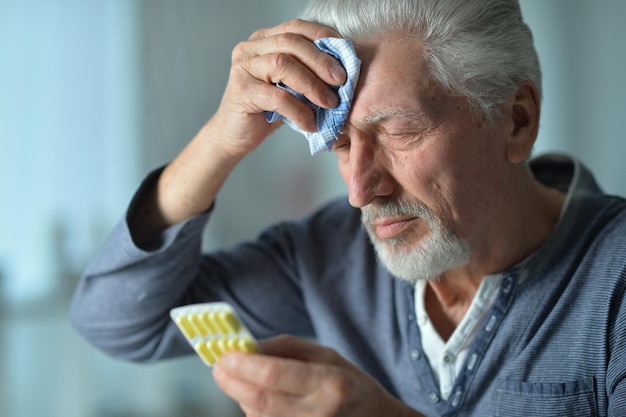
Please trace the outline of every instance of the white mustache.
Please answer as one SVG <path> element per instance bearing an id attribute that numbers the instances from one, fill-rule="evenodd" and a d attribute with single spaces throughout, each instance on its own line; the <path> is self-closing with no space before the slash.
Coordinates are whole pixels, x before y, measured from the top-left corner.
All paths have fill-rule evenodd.
<path id="1" fill-rule="evenodd" d="M 437 217 L 422 203 L 418 203 L 402 201 L 384 201 L 383 203 L 371 204 L 363 208 L 361 216 L 363 224 L 368 224 L 378 218 L 385 217 L 391 217 L 404 216 L 419 217 L 429 221 Z"/>

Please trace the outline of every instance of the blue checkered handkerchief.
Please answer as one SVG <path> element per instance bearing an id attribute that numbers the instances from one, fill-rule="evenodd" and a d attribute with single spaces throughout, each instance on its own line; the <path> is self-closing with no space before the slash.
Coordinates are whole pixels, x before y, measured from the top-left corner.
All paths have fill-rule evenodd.
<path id="1" fill-rule="evenodd" d="M 277 120 L 284 120 L 291 128 L 305 136 L 309 143 L 310 151 L 312 155 L 331 150 L 334 142 L 339 136 L 347 119 L 359 75 L 361 63 L 356 54 L 350 40 L 339 38 L 322 38 L 314 42 L 319 49 L 337 58 L 345 68 L 347 75 L 347 81 L 337 88 L 333 87 L 337 92 L 339 97 L 339 104 L 331 109 L 324 109 L 313 104 L 301 94 L 282 84 L 276 84 L 279 88 L 284 88 L 315 111 L 316 117 L 318 132 L 312 133 L 301 130 L 293 121 L 285 118 L 276 112 L 266 112 L 267 121 L 271 123 Z"/>

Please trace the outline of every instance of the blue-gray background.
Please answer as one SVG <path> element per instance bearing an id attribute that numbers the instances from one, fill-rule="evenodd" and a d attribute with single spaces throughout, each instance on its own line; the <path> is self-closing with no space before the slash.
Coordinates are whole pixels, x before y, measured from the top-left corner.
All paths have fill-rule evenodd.
<path id="1" fill-rule="evenodd" d="M 238 416 L 236 408 L 216 389 L 209 371 L 194 357 L 148 366 L 117 362 L 90 348 L 67 327 L 66 318 L 69 296 L 79 274 L 123 212 L 134 189 L 149 170 L 168 161 L 188 141 L 215 110 L 227 78 L 232 47 L 258 27 L 272 26 L 296 15 L 303 3 L 295 0 L 89 0 L 0 0 L 0 417 L 115 417 L 148 416 L 153 417 Z M 607 191 L 626 196 L 626 146 L 622 124 L 626 118 L 626 82 L 622 79 L 626 62 L 626 2 L 619 0 L 522 0 L 522 9 L 534 33 L 544 71 L 543 121 L 536 152 L 563 151 L 584 159 Z M 255 234 L 262 225 L 282 218 L 299 216 L 324 200 L 344 192 L 332 153 L 310 158 L 305 140 L 285 128 L 267 141 L 236 170 L 221 193 L 214 224 L 206 233 L 206 248 L 227 244 Z"/>

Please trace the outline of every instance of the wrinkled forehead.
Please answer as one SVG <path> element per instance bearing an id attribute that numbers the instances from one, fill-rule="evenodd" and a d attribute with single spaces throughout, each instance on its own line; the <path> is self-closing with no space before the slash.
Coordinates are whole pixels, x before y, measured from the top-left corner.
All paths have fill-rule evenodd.
<path id="1" fill-rule="evenodd" d="M 361 72 L 357 86 L 349 120 L 354 125 L 369 124 L 388 119 L 405 119 L 428 116 L 433 112 L 440 111 L 443 105 L 449 105 L 451 95 L 438 83 L 430 75 L 423 56 L 421 43 L 412 37 L 394 34 L 354 42 L 357 54 L 362 61 Z"/>

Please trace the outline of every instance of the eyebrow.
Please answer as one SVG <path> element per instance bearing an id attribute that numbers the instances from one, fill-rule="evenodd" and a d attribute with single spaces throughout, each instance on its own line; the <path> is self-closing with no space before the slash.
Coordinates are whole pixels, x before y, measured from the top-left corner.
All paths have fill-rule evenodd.
<path id="1" fill-rule="evenodd" d="M 399 119 L 414 122 L 420 120 L 420 113 L 408 110 L 399 106 L 398 108 L 391 108 L 379 111 L 354 122 L 355 123 L 347 123 L 358 129 L 362 129 L 371 128 L 372 126 L 389 119 Z"/>
<path id="2" fill-rule="evenodd" d="M 372 124 L 377 123 L 386 119 L 395 118 L 414 120 L 418 119 L 418 114 L 412 111 L 407 110 L 402 108 L 391 108 L 393 109 L 384 110 L 371 115 L 364 118 L 363 123 L 366 124 Z"/>

